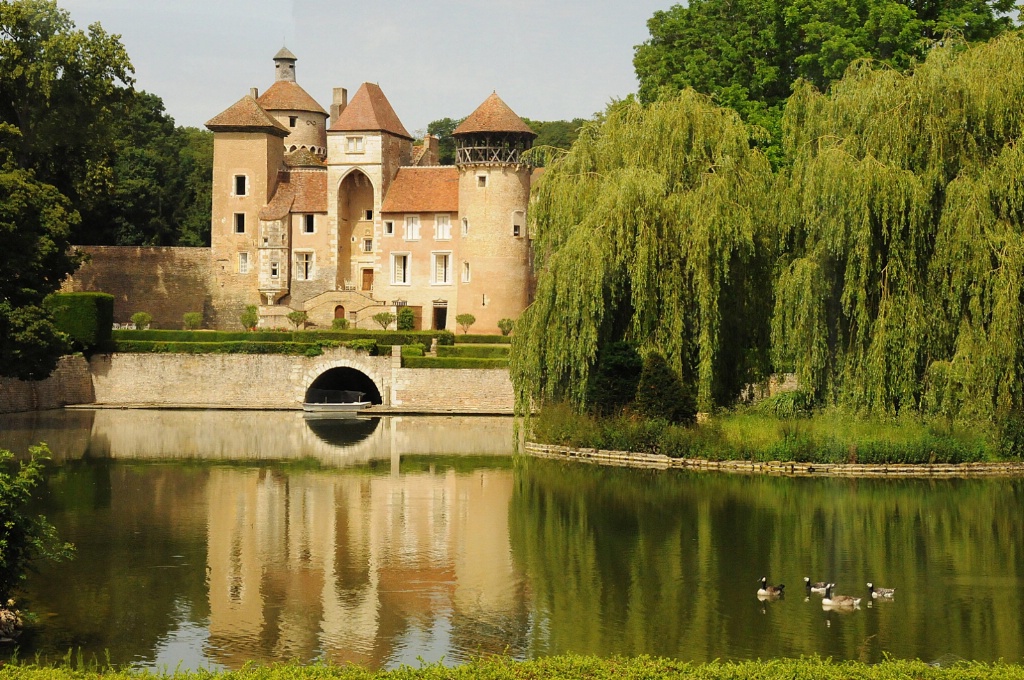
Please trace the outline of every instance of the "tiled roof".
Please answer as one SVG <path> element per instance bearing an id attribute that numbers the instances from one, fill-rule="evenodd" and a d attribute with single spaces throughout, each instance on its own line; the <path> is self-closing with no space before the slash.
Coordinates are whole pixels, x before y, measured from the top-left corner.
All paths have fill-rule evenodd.
<path id="1" fill-rule="evenodd" d="M 483 132 L 509 132 L 530 134 L 528 135 L 537 136 L 523 121 L 496 93 L 492 93 L 487 99 L 454 130 L 453 135 L 478 133 Z"/>
<path id="2" fill-rule="evenodd" d="M 413 146 L 412 154 L 411 165 L 415 166 L 420 164 L 420 160 L 421 161 L 428 148 L 426 144 L 421 143 Z"/>
<path id="3" fill-rule="evenodd" d="M 274 60 L 282 59 L 297 60 L 297 57 L 285 47 L 282 47 L 280 51 L 274 56 Z"/>
<path id="4" fill-rule="evenodd" d="M 327 209 L 327 172 L 325 168 L 319 170 L 307 169 L 290 172 L 290 178 L 295 198 L 292 207 L 292 213 L 325 213 Z"/>
<path id="5" fill-rule="evenodd" d="M 403 167 L 399 169 L 382 204 L 381 213 L 422 212 L 459 212 L 458 189 L 459 179 L 458 170 L 451 166 L 436 166 L 434 167 Z"/>
<path id="6" fill-rule="evenodd" d="M 288 110 L 314 112 L 327 116 L 327 112 L 300 86 L 294 81 L 278 80 L 256 100 L 266 111 L 275 111 Z"/>
<path id="7" fill-rule="evenodd" d="M 306 148 L 301 148 L 296 151 L 284 154 L 284 162 L 287 167 L 325 167 L 323 161 Z"/>
<path id="8" fill-rule="evenodd" d="M 330 131 L 383 131 L 412 140 L 412 137 L 404 127 L 379 86 L 371 83 L 363 83 L 344 110 L 330 128 Z"/>
<path id="9" fill-rule="evenodd" d="M 281 181 L 278 185 L 272 200 L 264 207 L 259 212 L 259 219 L 265 221 L 272 221 L 284 219 L 291 212 L 291 208 L 294 201 L 294 192 L 290 182 L 285 182 Z"/>
<path id="10" fill-rule="evenodd" d="M 242 131 L 264 131 L 284 138 L 291 132 L 267 114 L 252 96 L 247 95 L 233 105 L 207 122 L 206 127 L 215 132 Z"/>

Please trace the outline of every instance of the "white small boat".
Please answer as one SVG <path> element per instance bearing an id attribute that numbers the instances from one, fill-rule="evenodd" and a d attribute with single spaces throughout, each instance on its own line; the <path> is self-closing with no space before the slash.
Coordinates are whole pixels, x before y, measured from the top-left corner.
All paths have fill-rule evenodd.
<path id="1" fill-rule="evenodd" d="M 335 390 L 309 389 L 306 396 L 307 401 L 302 404 L 304 412 L 316 413 L 353 414 L 372 406 L 371 402 L 363 400 L 365 393 L 351 390 Z"/>

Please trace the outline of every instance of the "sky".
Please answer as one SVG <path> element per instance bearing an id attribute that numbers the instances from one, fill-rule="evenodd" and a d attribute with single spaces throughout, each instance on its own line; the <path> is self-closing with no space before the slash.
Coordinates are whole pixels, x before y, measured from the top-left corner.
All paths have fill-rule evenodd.
<path id="1" fill-rule="evenodd" d="M 57 0 L 82 30 L 97 20 L 107 32 L 120 35 L 135 68 L 136 87 L 160 96 L 178 125 L 199 126 L 257 87 L 261 93 L 274 82 L 273 56 L 284 45 L 297 56 L 297 82 L 327 110 L 335 87 L 347 87 L 350 99 L 363 81 L 378 83 L 409 132 L 418 136 L 433 119 L 466 117 L 494 90 L 520 116 L 538 120 L 588 118 L 612 101 L 636 91 L 637 83 L 632 65 L 633 49 L 648 37 L 646 23 L 656 10 L 668 8 L 675 0 L 320 0 Z"/>

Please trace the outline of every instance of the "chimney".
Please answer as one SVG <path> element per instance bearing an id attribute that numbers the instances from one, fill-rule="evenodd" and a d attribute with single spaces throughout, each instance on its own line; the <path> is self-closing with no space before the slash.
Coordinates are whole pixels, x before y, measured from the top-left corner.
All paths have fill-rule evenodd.
<path id="1" fill-rule="evenodd" d="M 333 124 L 345 109 L 347 106 L 347 88 L 333 88 L 333 101 L 330 108 L 331 124 Z"/>
<path id="2" fill-rule="evenodd" d="M 426 165 L 430 166 L 439 165 L 439 138 L 428 133 L 424 137 L 423 142 L 426 148 L 422 161 L 422 165 Z"/>
<path id="3" fill-rule="evenodd" d="M 254 87 L 252 87 L 249 92 L 250 96 L 254 99 L 258 99 L 259 94 L 258 92 L 258 88 Z"/>

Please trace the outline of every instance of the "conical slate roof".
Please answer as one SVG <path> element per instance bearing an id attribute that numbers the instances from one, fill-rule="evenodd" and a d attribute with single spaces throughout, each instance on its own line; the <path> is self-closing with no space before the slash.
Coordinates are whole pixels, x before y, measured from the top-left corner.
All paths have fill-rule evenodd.
<path id="1" fill-rule="evenodd" d="M 279 123 L 264 110 L 251 95 L 247 95 L 241 99 L 223 112 L 206 122 L 206 127 L 215 132 L 229 132 L 234 131 L 257 132 L 261 131 L 284 137 L 289 135 L 290 131 Z"/>
<path id="2" fill-rule="evenodd" d="M 273 60 L 285 59 L 290 60 L 297 61 L 297 57 L 286 48 L 288 47 L 282 47 L 280 51 L 274 56 Z"/>
<path id="3" fill-rule="evenodd" d="M 536 137 L 536 133 L 530 128 L 523 121 L 494 91 L 487 99 L 454 130 L 453 135 L 470 134 L 488 132 L 522 133 Z"/>
<path id="4" fill-rule="evenodd" d="M 327 112 L 300 86 L 294 81 L 279 80 L 269 87 L 256 101 L 267 111 L 298 111 L 313 112 L 328 116 Z"/>
<path id="5" fill-rule="evenodd" d="M 371 83 L 363 83 L 342 113 L 330 127 L 329 131 L 383 131 L 412 140 L 412 136 L 406 130 L 379 86 Z"/>

